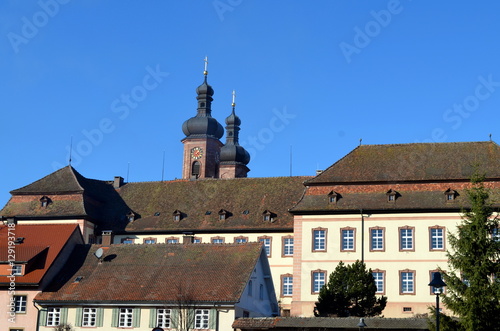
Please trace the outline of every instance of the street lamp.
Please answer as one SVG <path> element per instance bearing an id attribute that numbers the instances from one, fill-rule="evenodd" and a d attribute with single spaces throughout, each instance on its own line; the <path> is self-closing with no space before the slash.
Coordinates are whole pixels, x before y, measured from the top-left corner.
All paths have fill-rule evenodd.
<path id="1" fill-rule="evenodd" d="M 441 277 L 441 273 L 440 272 L 436 272 L 432 274 L 434 275 L 432 280 L 428 285 L 432 287 L 430 288 L 434 287 L 434 292 L 436 295 L 436 331 L 439 331 L 439 314 L 440 316 L 439 309 L 439 294 L 441 293 L 441 289 L 446 285 L 442 279 Z"/>
<path id="2" fill-rule="evenodd" d="M 367 326 L 364 321 L 364 318 L 360 318 L 360 320 L 358 324 L 357 325 L 359 329 L 360 330 L 364 330 L 364 326 L 365 327 Z"/>

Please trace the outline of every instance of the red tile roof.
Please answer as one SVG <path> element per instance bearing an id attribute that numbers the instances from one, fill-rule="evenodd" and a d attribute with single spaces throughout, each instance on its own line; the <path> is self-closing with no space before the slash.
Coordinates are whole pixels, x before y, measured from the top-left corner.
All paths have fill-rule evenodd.
<path id="1" fill-rule="evenodd" d="M 13 235 L 15 237 L 24 237 L 23 243 L 18 245 L 14 245 L 15 257 L 15 261 L 26 261 L 46 250 L 46 257 L 42 264 L 37 269 L 33 270 L 22 276 L 16 276 L 16 284 L 21 285 L 38 285 L 71 236 L 75 231 L 79 231 L 78 225 L 74 224 L 30 224 L 28 225 L 18 224 L 13 228 L 6 225 L 0 225 L 0 243 L 2 243 L 2 256 L 1 260 L 5 261 L 3 250 L 8 247 L 8 237 Z M 8 276 L 0 276 L 0 285 L 8 284 L 10 281 Z"/>
<path id="2" fill-rule="evenodd" d="M 177 303 L 180 292 L 194 302 L 224 302 L 233 303 L 239 300 L 262 252 L 260 243 L 247 243 L 245 244 L 156 244 L 138 245 L 126 244 L 104 247 L 103 263 L 100 263 L 94 254 L 101 245 L 83 246 L 76 249 L 72 260 L 84 259 L 83 264 L 67 272 L 62 279 L 58 280 L 54 287 L 36 296 L 36 300 L 47 303 L 56 302 L 130 303 L 153 302 Z M 82 277 L 79 282 L 73 282 L 78 275 Z"/>

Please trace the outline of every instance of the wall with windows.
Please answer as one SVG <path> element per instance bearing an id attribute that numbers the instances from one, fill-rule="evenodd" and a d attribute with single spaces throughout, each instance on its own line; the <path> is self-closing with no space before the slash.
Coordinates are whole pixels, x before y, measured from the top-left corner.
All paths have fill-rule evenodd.
<path id="1" fill-rule="evenodd" d="M 434 304 L 435 297 L 428 285 L 432 278 L 432 274 L 438 267 L 447 270 L 446 246 L 447 231 L 454 231 L 461 220 L 459 213 L 414 213 L 412 214 L 387 214 L 325 215 L 295 216 L 295 232 L 294 283 L 292 309 L 292 315 L 301 316 L 312 316 L 314 305 L 319 293 L 319 289 L 327 282 L 329 274 L 333 272 L 339 261 L 349 264 L 357 260 L 364 260 L 368 268 L 372 269 L 380 293 L 388 297 L 388 302 L 383 314 L 387 317 L 409 317 L 415 314 L 428 313 L 427 307 Z"/>

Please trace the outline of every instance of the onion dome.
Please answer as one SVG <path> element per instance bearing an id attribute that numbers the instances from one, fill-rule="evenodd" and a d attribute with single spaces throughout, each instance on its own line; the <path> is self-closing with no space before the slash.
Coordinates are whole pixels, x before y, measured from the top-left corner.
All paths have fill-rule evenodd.
<path id="1" fill-rule="evenodd" d="M 247 165 L 250 160 L 250 155 L 243 147 L 239 145 L 239 138 L 238 138 L 241 122 L 240 118 L 235 114 L 235 104 L 234 100 L 235 94 L 233 90 L 233 96 L 232 111 L 230 115 L 225 119 L 226 125 L 226 144 L 221 148 L 220 155 L 220 160 L 221 164 L 235 164 L 237 163 Z"/>

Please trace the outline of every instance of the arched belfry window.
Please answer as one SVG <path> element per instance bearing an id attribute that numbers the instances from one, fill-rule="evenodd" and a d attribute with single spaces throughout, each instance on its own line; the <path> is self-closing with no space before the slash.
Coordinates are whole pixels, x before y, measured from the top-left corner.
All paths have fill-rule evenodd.
<path id="1" fill-rule="evenodd" d="M 200 162 L 196 161 L 192 163 L 192 169 L 191 173 L 192 177 L 197 178 L 200 176 L 200 170 L 201 166 Z"/>

